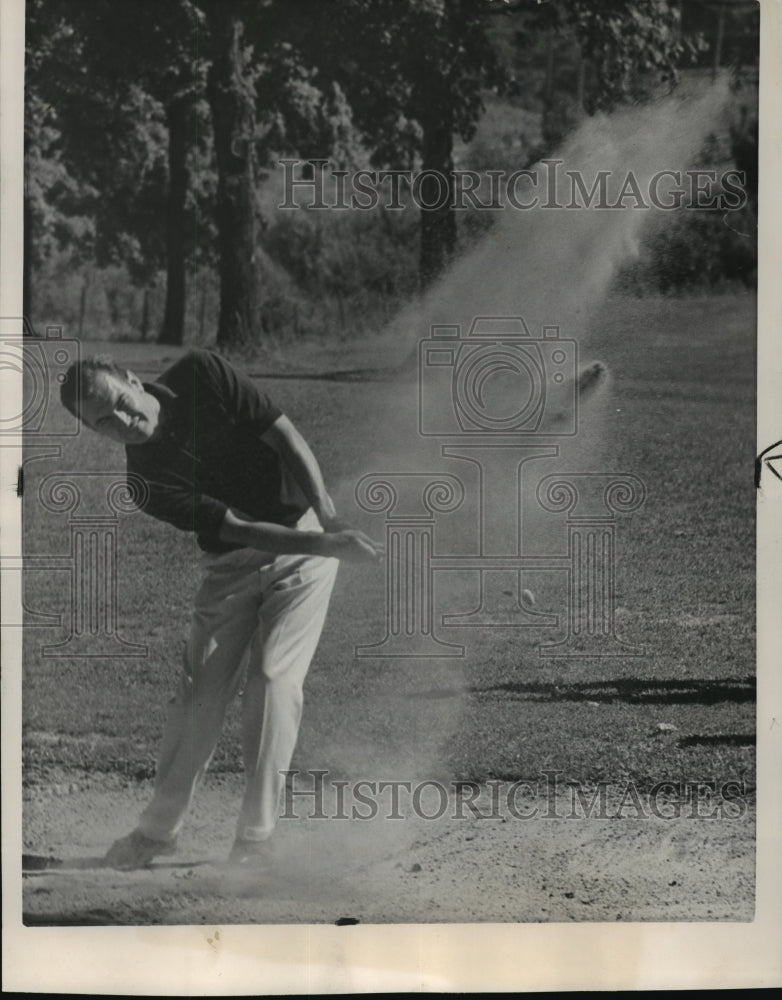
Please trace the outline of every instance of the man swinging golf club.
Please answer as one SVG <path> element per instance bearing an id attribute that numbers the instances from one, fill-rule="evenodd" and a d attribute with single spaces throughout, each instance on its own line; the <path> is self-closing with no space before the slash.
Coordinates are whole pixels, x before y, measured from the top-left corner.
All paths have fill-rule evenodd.
<path id="1" fill-rule="evenodd" d="M 125 869 L 142 867 L 159 855 L 173 853 L 185 813 L 218 741 L 227 707 L 244 682 L 242 705 L 243 751 L 246 785 L 230 862 L 245 865 L 266 864 L 284 780 L 295 747 L 302 710 L 302 686 L 321 633 L 339 561 L 370 562 L 380 559 L 383 549 L 361 531 L 345 528 L 338 520 L 315 456 L 291 422 L 249 378 L 212 351 L 191 350 L 153 382 L 145 383 L 104 356 L 90 357 L 71 366 L 61 387 L 62 403 L 92 430 L 125 445 L 129 479 L 142 511 L 197 536 L 203 575 L 195 601 L 180 687 L 169 708 L 152 799 L 132 833 L 114 842 L 105 857 L 105 865 Z"/>

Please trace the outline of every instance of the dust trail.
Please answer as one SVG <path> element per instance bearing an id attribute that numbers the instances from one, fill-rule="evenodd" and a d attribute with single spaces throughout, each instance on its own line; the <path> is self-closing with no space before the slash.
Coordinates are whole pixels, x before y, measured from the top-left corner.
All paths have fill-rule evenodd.
<path id="1" fill-rule="evenodd" d="M 478 315 L 522 315 L 533 332 L 545 324 L 558 323 L 578 340 L 583 335 L 588 321 L 622 262 L 638 254 L 641 232 L 651 216 L 663 214 L 658 209 L 637 209 L 629 196 L 621 209 L 517 209 L 507 206 L 495 226 L 475 249 L 461 258 L 422 299 L 401 312 L 386 333 L 400 342 L 400 350 L 405 352 L 436 323 L 467 324 Z M 571 188 L 564 172 L 579 171 L 589 189 L 599 171 L 608 171 L 608 201 L 614 202 L 628 173 L 633 172 L 642 192 L 647 192 L 651 177 L 663 170 L 684 170 L 693 163 L 729 96 L 727 82 L 719 81 L 712 85 L 692 86 L 654 104 L 597 115 L 585 121 L 558 152 L 548 159 L 564 161 L 558 171 L 561 181 L 559 202 L 567 205 Z"/>
<path id="2" fill-rule="evenodd" d="M 475 316 L 523 316 L 533 338 L 539 338 L 544 325 L 559 325 L 562 336 L 579 342 L 581 369 L 600 344 L 590 342 L 589 323 L 621 264 L 636 253 L 644 226 L 658 210 L 636 208 L 631 197 L 625 209 L 505 209 L 484 241 L 456 262 L 428 294 L 402 311 L 385 332 L 382 343 L 392 345 L 400 364 L 430 332 L 432 324 L 458 324 L 465 336 Z M 630 171 L 644 193 L 654 175 L 663 170 L 684 170 L 691 166 L 719 117 L 727 96 L 727 85 L 721 83 L 679 92 L 654 104 L 588 119 L 551 159 L 562 160 L 560 171 L 580 171 L 588 190 L 599 171 L 609 171 L 609 201 L 614 201 Z M 397 676 L 397 702 L 384 701 L 384 711 L 397 712 L 401 731 L 420 732 L 427 739 L 404 750 L 358 740 L 352 749 L 343 742 L 336 756 L 365 764 L 363 770 L 412 779 L 443 775 L 448 742 L 464 723 L 469 684 L 492 658 L 496 642 L 509 642 L 507 629 L 473 629 L 464 660 L 386 660 L 384 666 Z M 418 368 L 408 365 L 408 377 L 378 393 L 382 433 L 363 443 L 363 469 L 336 489 L 337 504 L 377 535 L 382 535 L 382 519 L 368 520 L 356 507 L 352 492 L 360 475 L 388 470 L 446 472 L 463 476 L 468 497 L 442 538 L 442 552 L 474 551 L 477 512 L 474 470 L 442 454 L 443 439 L 421 437 L 418 425 Z M 558 440 L 560 456 L 545 466 L 545 472 L 613 469 L 602 428 L 609 393 L 607 377 L 597 379 L 584 396 L 577 436 Z M 526 494 L 520 502 L 519 515 L 531 552 L 544 551 L 552 544 L 550 521 Z M 439 589 L 447 611 L 463 612 L 476 605 L 476 573 L 450 573 Z M 441 394 L 433 404 L 449 435 L 458 432 L 449 413 L 454 408 L 452 384 L 427 382 L 426 392 Z M 501 371 L 487 389 L 496 404 L 503 406 L 502 394 L 514 392 L 513 377 Z M 378 852 L 405 841 L 407 824 L 390 824 L 377 843 Z M 506 552 L 515 551 L 518 524 L 510 520 Z M 347 851 L 356 832 L 341 823 L 340 841 Z M 382 635 L 385 625 L 385 607 L 376 610 L 375 632 Z M 518 503 L 518 498 L 499 494 L 492 497 L 494 503 Z M 529 638 L 519 636 L 518 644 L 529 655 Z M 433 701 L 431 691 L 440 688 L 444 697 Z"/>

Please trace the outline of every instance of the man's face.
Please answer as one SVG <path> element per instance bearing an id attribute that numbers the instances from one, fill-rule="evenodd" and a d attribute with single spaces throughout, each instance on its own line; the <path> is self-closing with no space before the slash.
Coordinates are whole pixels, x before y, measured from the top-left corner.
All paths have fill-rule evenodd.
<path id="1" fill-rule="evenodd" d="M 127 380 L 106 372 L 99 372 L 95 379 L 93 391 L 81 403 L 80 418 L 89 427 L 98 433 L 122 444 L 138 445 L 148 442 L 157 431 L 160 419 L 160 405 L 157 399 L 145 391 L 139 379 L 129 371 Z"/>

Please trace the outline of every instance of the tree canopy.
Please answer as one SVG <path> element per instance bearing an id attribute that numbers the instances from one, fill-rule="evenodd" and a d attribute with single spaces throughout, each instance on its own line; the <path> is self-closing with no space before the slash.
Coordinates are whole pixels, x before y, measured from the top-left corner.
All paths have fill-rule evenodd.
<path id="1" fill-rule="evenodd" d="M 422 287 L 435 278 L 457 251 L 458 230 L 452 195 L 455 139 L 470 141 L 481 118 L 487 93 L 542 109 L 544 145 L 557 142 L 575 114 L 592 112 L 643 96 L 675 80 L 679 67 L 705 50 L 700 23 L 683 32 L 680 5 L 672 0 L 507 0 L 55 0 L 27 0 L 25 251 L 25 310 L 35 312 L 33 275 L 53 253 L 68 253 L 74 264 L 122 264 L 135 286 L 147 287 L 165 270 L 166 304 L 159 336 L 176 344 L 184 339 L 188 268 L 215 267 L 221 281 L 217 341 L 223 348 L 261 340 L 264 335 L 264 285 L 276 265 L 264 244 L 267 221 L 260 207 L 264 172 L 285 155 L 322 159 L 348 167 L 364 155 L 376 167 L 422 170 L 422 201 L 434 204 L 441 177 L 450 188 L 441 205 L 420 211 L 418 275 Z M 557 104 L 553 52 L 566 43 L 574 97 L 569 113 Z"/>

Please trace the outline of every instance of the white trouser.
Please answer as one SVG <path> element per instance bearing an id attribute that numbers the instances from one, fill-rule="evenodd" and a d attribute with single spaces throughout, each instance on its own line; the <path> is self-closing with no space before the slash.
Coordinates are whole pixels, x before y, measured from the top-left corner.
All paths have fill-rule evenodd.
<path id="1" fill-rule="evenodd" d="M 225 711 L 242 683 L 244 662 L 248 662 L 242 702 L 243 751 L 246 786 L 236 835 L 253 840 L 267 839 L 275 825 L 285 778 L 280 774 L 289 768 L 298 733 L 303 701 L 303 683 L 320 636 L 338 566 L 337 559 L 302 555 L 277 556 L 245 548 L 218 555 L 205 553 L 202 557 L 204 575 L 196 599 L 180 688 L 170 704 L 158 766 L 153 799 L 140 818 L 139 827 L 148 837 L 166 840 L 177 834 L 197 785 L 203 777 L 221 733 Z M 299 530 L 321 530 L 317 519 L 311 510 L 297 524 Z"/>

